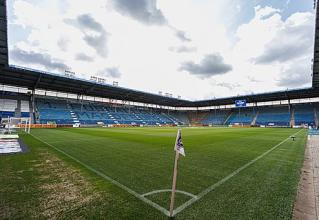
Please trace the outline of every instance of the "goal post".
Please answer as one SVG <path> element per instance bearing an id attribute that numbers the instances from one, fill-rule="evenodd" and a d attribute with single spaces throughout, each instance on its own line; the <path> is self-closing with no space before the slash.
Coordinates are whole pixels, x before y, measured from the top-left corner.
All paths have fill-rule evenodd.
<path id="1" fill-rule="evenodd" d="M 13 133 L 17 133 L 17 131 L 23 131 L 27 133 L 30 133 L 31 125 L 31 118 L 29 117 L 10 117 L 6 118 L 2 118 L 1 124 L 3 125 L 6 132 L 6 133 L 10 134 Z"/>

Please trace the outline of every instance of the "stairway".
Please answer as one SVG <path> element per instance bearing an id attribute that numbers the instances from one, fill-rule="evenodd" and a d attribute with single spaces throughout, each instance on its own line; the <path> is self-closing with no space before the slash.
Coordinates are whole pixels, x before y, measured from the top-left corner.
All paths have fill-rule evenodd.
<path id="1" fill-rule="evenodd" d="M 147 124 L 146 123 L 141 117 L 140 119 L 140 116 L 135 113 L 133 113 L 137 120 L 143 124 Z"/>
<path id="2" fill-rule="evenodd" d="M 163 115 L 172 121 L 173 121 L 174 124 L 179 125 L 177 124 L 182 124 L 180 121 L 171 115 L 166 114 L 164 113 L 160 113 Z"/>
<path id="3" fill-rule="evenodd" d="M 76 114 L 71 110 L 70 111 L 71 117 L 73 121 L 74 124 L 79 123 L 80 123 L 80 122 Z"/>
<path id="4" fill-rule="evenodd" d="M 79 119 L 76 114 L 72 109 L 72 108 L 68 102 L 67 105 L 68 110 L 69 108 L 70 114 L 74 124 L 76 124 L 80 123 Z"/>
<path id="5" fill-rule="evenodd" d="M 230 112 L 230 113 L 225 120 L 223 124 L 224 125 L 226 125 L 231 116 L 232 116 L 233 112 Z"/>
<path id="6" fill-rule="evenodd" d="M 258 117 L 259 113 L 259 111 L 257 111 L 255 116 L 251 123 L 252 126 L 256 125 L 256 121 Z"/>

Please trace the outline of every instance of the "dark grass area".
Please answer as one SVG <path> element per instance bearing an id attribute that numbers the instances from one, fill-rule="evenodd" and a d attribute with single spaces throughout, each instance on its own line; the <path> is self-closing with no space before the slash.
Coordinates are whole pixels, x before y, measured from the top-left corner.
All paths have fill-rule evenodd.
<path id="1" fill-rule="evenodd" d="M 170 188 L 174 156 L 173 147 L 175 140 L 176 128 L 142 128 L 82 129 L 46 129 L 32 130 L 32 134 L 104 174 L 125 185 L 140 194 L 146 193 L 151 191 Z M 290 219 L 301 166 L 306 138 L 306 129 L 297 134 L 297 141 L 288 140 L 272 152 L 209 193 L 198 201 L 185 209 L 177 215 L 175 219 Z M 84 204 L 81 211 L 59 212 L 62 218 L 75 218 L 81 216 L 88 218 L 127 219 L 168 219 L 163 214 L 126 192 L 88 170 L 71 159 L 29 136 L 23 136 L 24 141 L 28 144 L 31 151 L 24 155 L 12 155 L 1 158 L 0 167 L 4 167 L 5 172 L 1 172 L 0 183 L 6 191 L 1 191 L 1 207 L 14 207 L 11 216 L 19 217 L 28 216 L 41 216 L 38 203 L 43 202 L 43 198 L 47 197 L 46 191 L 41 188 L 44 183 L 40 176 L 49 175 L 47 182 L 56 181 L 56 176 L 51 176 L 50 168 L 38 170 L 30 161 L 43 161 L 43 152 L 57 158 L 68 168 L 76 171 L 81 180 L 78 184 L 79 193 L 90 187 L 86 193 L 77 195 L 82 199 L 91 194 L 96 196 Z M 194 194 L 198 194 L 208 187 L 212 185 L 298 131 L 294 129 L 250 128 L 233 129 L 227 128 L 184 128 L 182 134 L 187 156 L 179 161 L 178 189 Z M 146 197 L 168 209 L 169 201 L 169 193 L 152 194 Z M 189 198 L 185 195 L 177 194 L 177 206 L 181 205 Z M 17 199 L 22 192 L 13 193 L 20 186 L 25 186 L 26 194 Z M 71 206 L 76 211 L 77 204 L 72 206 L 66 201 L 65 206 Z M 17 174 L 21 169 L 30 171 Z M 24 209 L 25 205 L 30 208 Z"/>
<path id="2" fill-rule="evenodd" d="M 110 183 L 97 176 L 68 158 L 53 150 L 44 144 L 27 135 L 21 135 L 24 141 L 29 146 L 29 152 L 24 154 L 18 154 L 3 156 L 0 159 L 0 219 L 88 219 L 167 219 L 161 213 Z"/>

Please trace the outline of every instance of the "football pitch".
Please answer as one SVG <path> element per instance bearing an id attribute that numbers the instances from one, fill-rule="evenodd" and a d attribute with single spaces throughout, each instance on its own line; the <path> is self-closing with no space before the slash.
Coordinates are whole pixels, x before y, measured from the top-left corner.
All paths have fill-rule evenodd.
<path id="1" fill-rule="evenodd" d="M 176 200 L 174 214 L 176 219 L 291 219 L 294 201 L 297 191 L 300 171 L 303 161 L 307 133 L 307 129 L 261 128 L 204 128 L 182 128 L 182 137 L 185 149 L 186 157 L 180 157 L 179 163 Z M 122 218 L 133 219 L 167 219 L 169 206 L 175 153 L 173 149 L 178 128 L 66 128 L 64 129 L 32 129 L 31 136 L 21 135 L 30 149 L 30 153 L 34 152 L 33 144 L 40 148 L 47 148 L 71 166 L 85 171 L 91 177 L 89 181 L 94 185 L 102 186 L 107 183 L 109 187 L 99 187 L 98 190 L 109 192 L 110 197 L 113 191 L 121 195 L 122 202 L 117 201 L 115 210 L 120 210 L 128 215 L 113 213 L 111 218 L 118 219 Z M 14 157 L 21 157 L 21 155 L 0 156 L 4 159 L 0 165 L 9 170 L 10 166 L 14 167 Z M 105 210 L 106 205 L 100 213 L 111 211 L 113 209 Z M 289 137 L 293 135 L 297 136 L 295 142 Z M 0 180 L 6 177 L 1 175 Z M 138 216 L 133 215 L 138 212 Z"/>

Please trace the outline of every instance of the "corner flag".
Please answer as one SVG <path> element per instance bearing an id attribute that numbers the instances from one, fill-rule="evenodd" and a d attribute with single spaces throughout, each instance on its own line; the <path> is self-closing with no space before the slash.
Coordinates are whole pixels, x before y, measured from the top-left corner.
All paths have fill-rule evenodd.
<path id="1" fill-rule="evenodd" d="M 173 217 L 174 211 L 175 193 L 176 191 L 177 173 L 178 164 L 179 154 L 185 156 L 184 146 L 182 142 L 181 131 L 181 129 L 179 129 L 177 135 L 174 149 L 175 151 L 175 159 L 173 177 L 172 189 L 170 207 L 169 216 L 172 217 Z"/>
<path id="2" fill-rule="evenodd" d="M 184 146 L 182 142 L 181 130 L 179 128 L 178 133 L 176 138 L 175 151 L 176 151 L 180 154 L 184 156 L 185 156 Z"/>

